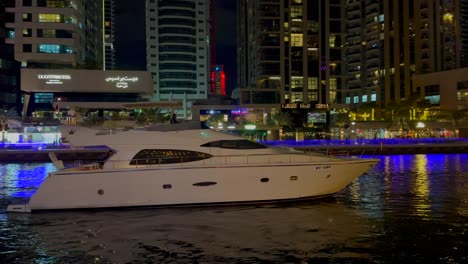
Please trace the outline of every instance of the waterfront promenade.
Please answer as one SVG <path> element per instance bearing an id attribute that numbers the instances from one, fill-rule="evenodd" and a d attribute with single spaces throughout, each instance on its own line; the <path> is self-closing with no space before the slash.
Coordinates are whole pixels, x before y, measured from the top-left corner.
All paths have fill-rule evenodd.
<path id="1" fill-rule="evenodd" d="M 266 141 L 265 144 L 272 146 L 285 146 L 304 151 L 313 152 L 321 152 L 334 155 L 357 155 L 392 154 L 420 154 L 443 153 L 447 154 L 468 153 L 468 138 L 427 138 L 425 139 L 377 139 L 369 140 L 365 139 L 351 140 L 328 140 L 280 141 Z"/>
<path id="2" fill-rule="evenodd" d="M 290 147 L 299 150 L 309 152 L 319 152 L 334 155 L 368 155 L 391 154 L 421 154 L 442 153 L 447 154 L 468 153 L 468 139 L 451 138 L 447 139 L 440 138 L 438 139 L 386 139 L 364 140 L 314 140 L 294 141 L 290 140 L 274 141 L 265 141 L 261 143 L 274 147 Z M 88 147 L 72 147 L 68 145 L 26 144 L 0 144 L 0 162 L 8 163 L 29 162 L 50 162 L 49 153 L 53 152 L 59 160 L 67 162 L 79 162 L 86 163 L 103 160 L 110 149 L 104 146 Z"/>

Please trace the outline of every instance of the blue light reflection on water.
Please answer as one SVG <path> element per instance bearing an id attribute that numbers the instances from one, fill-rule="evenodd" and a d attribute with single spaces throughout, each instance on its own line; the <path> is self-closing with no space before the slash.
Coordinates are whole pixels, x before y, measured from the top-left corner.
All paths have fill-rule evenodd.
<path id="1" fill-rule="evenodd" d="M 55 168 L 52 163 L 23 163 L 17 164 L 14 163 L 10 164 L 0 164 L 0 185 L 2 190 L 0 194 L 14 200 L 27 201 L 35 192 L 40 185 L 48 175 L 51 172 L 55 171 Z"/>

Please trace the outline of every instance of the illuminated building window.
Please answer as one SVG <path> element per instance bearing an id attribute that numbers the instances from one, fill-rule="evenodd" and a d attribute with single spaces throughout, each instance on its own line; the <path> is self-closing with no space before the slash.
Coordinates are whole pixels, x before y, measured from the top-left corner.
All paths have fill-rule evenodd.
<path id="1" fill-rule="evenodd" d="M 41 22 L 54 23 L 59 23 L 63 22 L 63 17 L 59 14 L 39 14 L 39 20 L 37 21 Z"/>
<path id="2" fill-rule="evenodd" d="M 51 7 L 62 8 L 69 7 L 68 1 L 54 0 L 48 0 L 46 1 L 46 5 L 47 7 Z"/>
<path id="3" fill-rule="evenodd" d="M 60 53 L 60 45 L 54 45 L 42 44 L 44 45 L 39 45 L 39 47 L 38 52 L 43 53 Z"/>
<path id="4" fill-rule="evenodd" d="M 319 25 L 317 21 L 308 21 L 308 30 L 311 32 L 318 32 Z"/>
<path id="5" fill-rule="evenodd" d="M 318 93 L 316 92 L 310 92 L 309 90 L 308 95 L 309 102 L 314 101 L 318 101 Z"/>
<path id="6" fill-rule="evenodd" d="M 23 37 L 31 37 L 32 35 L 32 29 L 23 29 L 22 32 Z"/>
<path id="7" fill-rule="evenodd" d="M 303 78 L 300 76 L 292 76 L 291 79 L 291 84 L 290 84 L 293 91 L 298 90 L 302 90 L 303 88 Z"/>
<path id="8" fill-rule="evenodd" d="M 34 96 L 34 102 L 37 103 L 53 103 L 54 99 L 54 94 L 52 93 L 35 93 Z"/>
<path id="9" fill-rule="evenodd" d="M 375 94 L 371 94 L 371 101 L 374 102 L 376 101 L 376 94 L 374 93 Z"/>
<path id="10" fill-rule="evenodd" d="M 367 100 L 368 96 L 366 95 L 362 95 L 362 101 L 363 103 L 367 102 Z"/>
<path id="11" fill-rule="evenodd" d="M 303 34 L 291 34 L 291 46 L 296 47 L 302 47 L 303 45 Z"/>
<path id="12" fill-rule="evenodd" d="M 329 47 L 335 47 L 335 43 L 336 37 L 334 34 L 331 34 L 329 38 Z"/>
<path id="13" fill-rule="evenodd" d="M 329 94 L 330 102 L 336 102 L 336 97 L 337 83 L 337 79 L 335 78 L 330 78 L 329 90 Z"/>
<path id="14" fill-rule="evenodd" d="M 308 80 L 308 90 L 318 90 L 318 78 L 314 77 L 309 77 Z"/>
<path id="15" fill-rule="evenodd" d="M 303 13 L 302 7 L 300 6 L 292 6 L 290 7 L 291 13 L 291 18 L 294 19 L 302 19 Z"/>
<path id="16" fill-rule="evenodd" d="M 359 103 L 359 96 L 354 96 L 353 99 L 353 103 Z"/>
<path id="17" fill-rule="evenodd" d="M 65 53 L 69 54 L 73 53 L 73 49 L 70 47 L 65 46 L 61 45 L 45 44 L 41 44 L 39 45 L 38 46 L 38 52 L 41 53 L 54 53 L 56 54 L 61 53 Z"/>
<path id="18" fill-rule="evenodd" d="M 291 101 L 294 102 L 303 102 L 303 93 L 301 92 L 292 92 L 291 95 Z"/>
<path id="19" fill-rule="evenodd" d="M 24 22 L 28 22 L 32 21 L 32 14 L 30 13 L 23 13 L 22 16 Z"/>
<path id="20" fill-rule="evenodd" d="M 447 13 L 443 15 L 443 21 L 446 23 L 453 23 L 453 21 L 454 15 L 450 13 Z"/>
<path id="21" fill-rule="evenodd" d="M 7 30 L 7 34 L 8 38 L 13 39 L 15 38 L 15 33 L 14 29 L 10 29 L 12 30 Z"/>
<path id="22" fill-rule="evenodd" d="M 350 97 L 346 97 L 345 102 L 347 103 L 345 104 L 350 104 Z"/>

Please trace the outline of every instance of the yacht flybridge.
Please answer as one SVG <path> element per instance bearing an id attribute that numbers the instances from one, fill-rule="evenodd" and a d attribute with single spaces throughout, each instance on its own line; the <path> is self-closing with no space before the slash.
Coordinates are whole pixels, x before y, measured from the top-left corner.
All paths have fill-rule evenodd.
<path id="1" fill-rule="evenodd" d="M 70 168 L 64 168 L 50 174 L 30 199 L 28 204 L 16 205 L 9 205 L 7 210 L 14 212 L 28 212 L 42 210 L 100 208 L 147 206 L 180 206 L 214 204 L 251 203 L 272 202 L 320 197 L 336 193 L 367 171 L 377 163 L 377 159 L 340 158 L 319 154 L 305 153 L 289 149 L 273 148 L 233 135 L 206 129 L 191 129 L 185 123 L 161 125 L 150 129 L 138 129 L 108 133 L 101 133 L 97 130 L 79 126 L 62 126 L 62 135 L 74 146 L 106 145 L 112 149 L 110 157 L 103 163 Z M 60 161 L 54 160 L 57 165 Z"/>

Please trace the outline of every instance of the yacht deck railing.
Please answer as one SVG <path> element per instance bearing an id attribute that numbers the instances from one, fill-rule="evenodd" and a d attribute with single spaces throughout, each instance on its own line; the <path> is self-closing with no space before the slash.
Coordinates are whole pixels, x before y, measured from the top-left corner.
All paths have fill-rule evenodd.
<path id="1" fill-rule="evenodd" d="M 291 164 L 312 163 L 323 164 L 324 161 L 335 162 L 344 159 L 349 159 L 353 157 L 349 153 L 339 152 L 340 153 L 318 154 L 297 153 L 277 154 L 260 154 L 238 155 L 214 156 L 208 158 L 201 156 L 167 157 L 150 158 L 126 160 L 109 160 L 104 163 L 98 162 L 70 169 L 73 170 L 96 170 L 109 169 L 132 168 L 155 168 L 153 167 L 167 168 L 220 166 L 224 166 L 261 165 L 269 165 L 276 164 L 280 165 Z"/>

